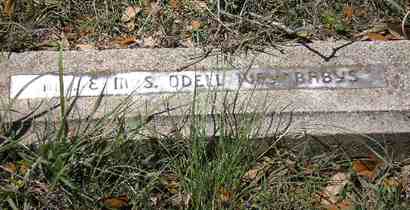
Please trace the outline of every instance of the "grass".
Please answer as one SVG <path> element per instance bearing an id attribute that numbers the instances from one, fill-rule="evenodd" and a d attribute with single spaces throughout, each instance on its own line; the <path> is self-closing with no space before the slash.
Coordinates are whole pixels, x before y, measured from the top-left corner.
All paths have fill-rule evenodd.
<path id="1" fill-rule="evenodd" d="M 188 135 L 178 131 L 168 135 L 146 135 L 154 132 L 145 124 L 153 119 L 126 119 L 127 104 L 133 101 L 126 101 L 101 118 L 93 120 L 93 116 L 100 107 L 103 96 L 97 98 L 94 111 L 80 121 L 69 120 L 74 111 L 76 98 L 65 97 L 61 92 L 59 122 L 48 120 L 47 115 L 40 119 L 34 116 L 41 110 L 37 110 L 24 119 L 16 120 L 12 118 L 16 111 L 12 109 L 15 100 L 3 101 L 0 112 L 0 209 L 236 209 L 409 209 L 410 175 L 406 162 L 396 162 L 386 144 L 377 143 L 367 136 L 354 137 L 359 140 L 345 144 L 346 138 L 329 142 L 306 134 L 290 139 L 283 138 L 281 134 L 256 139 L 252 136 L 258 128 L 258 116 L 235 116 L 228 105 L 222 115 L 213 116 L 220 129 L 217 135 L 207 135 L 207 120 L 195 115 L 195 105 L 201 103 L 193 96 L 191 116 L 184 128 L 190 131 Z M 60 1 L 18 1 L 2 0 L 0 10 L 0 52 L 32 50 L 59 49 L 61 53 L 59 73 L 63 73 L 63 49 L 75 49 L 80 44 L 87 44 L 99 49 L 122 47 L 187 47 L 191 41 L 194 46 L 222 48 L 224 53 L 231 53 L 237 50 L 259 50 L 265 46 L 275 46 L 291 42 L 336 39 L 353 40 L 355 35 L 380 23 L 395 24 L 402 21 L 406 11 L 406 2 L 397 0 L 344 1 L 241 1 L 237 0 L 203 1 L 119 1 Z M 132 31 L 121 19 L 124 11 L 130 4 L 142 8 L 132 21 L 134 25 Z M 333 179 L 339 173 L 348 176 L 346 184 L 335 183 Z M 11 12 L 6 11 L 6 3 L 14 2 Z M 153 40 L 151 44 L 139 44 L 140 39 L 147 43 L 148 37 Z M 340 188 L 335 194 L 330 190 L 333 185 Z M 346 14 L 351 7 L 353 15 Z M 61 90 L 67 84 L 60 83 Z M 352 148 L 363 152 L 351 152 Z"/>
<path id="2" fill-rule="evenodd" d="M 0 151 L 1 158 L 0 181 L 0 208 L 5 209 L 63 209 L 109 209 L 115 205 L 109 200 L 126 196 L 127 200 L 119 209 L 178 209 L 322 209 L 318 196 L 329 183 L 329 179 L 337 172 L 351 173 L 352 180 L 344 189 L 340 199 L 349 198 L 356 209 L 403 209 L 402 187 L 383 184 L 387 177 L 397 178 L 400 171 L 386 164 L 374 180 L 356 174 L 352 167 L 354 157 L 349 156 L 340 145 L 331 145 L 326 149 L 310 139 L 299 140 L 299 145 L 277 142 L 267 153 L 262 145 L 276 142 L 274 137 L 261 140 L 249 139 L 247 131 L 239 132 L 241 136 L 223 133 L 219 136 L 209 137 L 203 135 L 203 126 L 195 127 L 191 135 L 187 137 L 166 136 L 162 138 L 142 136 L 144 127 L 123 118 L 110 119 L 105 117 L 100 124 L 90 123 L 90 131 L 78 132 L 64 135 L 62 139 L 57 138 L 61 126 L 50 127 L 50 135 L 44 139 L 38 139 L 38 143 L 29 145 L 19 144 L 24 139 L 15 139 L 11 136 L 1 144 Z M 85 123 L 79 129 L 86 127 Z"/>

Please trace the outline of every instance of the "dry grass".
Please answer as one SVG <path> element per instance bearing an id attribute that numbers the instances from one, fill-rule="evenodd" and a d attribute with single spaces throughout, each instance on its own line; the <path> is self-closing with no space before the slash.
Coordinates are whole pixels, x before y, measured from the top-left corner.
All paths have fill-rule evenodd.
<path id="1" fill-rule="evenodd" d="M 230 51 L 238 49 L 257 49 L 263 46 L 275 46 L 286 42 L 340 39 L 352 39 L 354 35 L 371 28 L 381 23 L 400 24 L 407 11 L 407 0 L 370 0 L 350 1 L 346 0 L 292 1 L 254 1 L 242 0 L 194 1 L 182 0 L 154 1 L 150 0 L 128 1 L 98 1 L 34 1 L 2 0 L 0 28 L 0 45 L 2 51 L 16 51 L 46 49 L 53 48 L 53 41 L 63 39 L 67 41 L 66 48 L 75 49 L 80 44 L 89 44 L 98 49 L 121 47 L 189 47 L 193 45 L 219 47 Z M 120 19 L 129 4 L 142 9 L 132 20 L 126 23 Z M 128 44 L 118 43 L 123 37 L 134 38 L 138 41 L 132 41 Z M 8 14 L 5 10 L 7 2 L 15 2 Z M 144 44 L 140 43 L 145 40 Z"/>

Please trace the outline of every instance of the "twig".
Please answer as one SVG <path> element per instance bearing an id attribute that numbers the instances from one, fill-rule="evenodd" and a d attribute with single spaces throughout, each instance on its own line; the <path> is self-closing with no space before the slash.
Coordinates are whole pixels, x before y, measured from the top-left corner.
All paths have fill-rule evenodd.
<path id="1" fill-rule="evenodd" d="M 199 63 L 205 59 L 210 55 L 213 50 L 212 49 L 208 49 L 207 51 L 196 60 L 188 64 L 177 69 L 176 71 L 179 72 L 188 68 L 191 66 L 192 66 Z"/>
<path id="2" fill-rule="evenodd" d="M 332 50 L 331 54 L 327 56 L 314 49 L 308 45 L 304 42 L 299 42 L 299 43 L 310 51 L 317 55 L 323 59 L 327 62 L 331 59 L 335 57 L 336 57 L 336 53 L 341 49 L 354 43 L 357 40 L 353 40 L 353 41 L 348 42 L 338 47 L 332 49 Z"/>
<path id="3" fill-rule="evenodd" d="M 410 15 L 410 11 L 408 11 L 404 17 L 401 24 L 401 29 L 404 36 L 407 40 L 409 39 L 407 33 L 406 34 L 405 24 L 409 15 Z"/>
<path id="4" fill-rule="evenodd" d="M 296 31 L 291 29 L 287 26 L 279 22 L 275 21 L 269 21 L 269 24 L 278 28 L 284 31 L 289 35 L 297 34 L 296 33 Z M 263 18 L 263 17 L 254 13 L 248 13 L 252 16 L 258 18 Z"/>
<path id="5" fill-rule="evenodd" d="M 296 34 L 296 32 L 285 25 L 279 22 L 275 21 L 269 21 L 269 23 L 270 25 L 278 28 L 290 35 Z M 266 24 L 264 24 L 258 21 L 253 20 L 232 14 L 228 13 L 224 11 L 221 11 L 222 14 L 232 17 L 247 21 L 251 23 L 263 26 L 266 26 Z M 252 16 L 261 19 L 263 19 L 263 17 L 254 13 L 248 13 Z"/>
<path id="6" fill-rule="evenodd" d="M 237 34 L 235 35 L 239 35 L 239 33 L 238 32 L 233 30 L 226 25 L 220 18 L 220 14 L 228 14 L 223 11 L 224 10 L 218 11 L 220 13 L 219 16 L 214 14 L 207 6 L 207 10 L 209 13 L 210 14 L 215 17 L 217 18 L 214 18 L 219 24 L 223 26 L 229 31 L 232 33 Z"/>
<path id="7" fill-rule="evenodd" d="M 147 116 L 147 118 L 145 119 L 143 124 L 145 125 L 151 122 L 156 116 L 166 113 L 168 113 L 175 110 L 188 106 L 190 104 L 184 104 L 182 105 L 181 105 L 169 108 L 168 106 L 166 109 L 167 110 L 164 110 L 157 112 L 151 114 Z"/>

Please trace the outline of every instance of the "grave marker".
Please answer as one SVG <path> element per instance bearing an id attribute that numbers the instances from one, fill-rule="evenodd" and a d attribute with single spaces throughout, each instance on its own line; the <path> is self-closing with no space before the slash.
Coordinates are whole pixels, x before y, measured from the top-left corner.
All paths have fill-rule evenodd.
<path id="1" fill-rule="evenodd" d="M 284 55 L 276 52 L 228 56 L 216 53 L 198 62 L 188 59 L 201 53 L 199 49 L 146 49 L 91 51 L 68 51 L 64 53 L 64 83 L 67 96 L 78 96 L 78 113 L 88 113 L 96 99 L 102 92 L 106 95 L 96 117 L 100 117 L 108 110 L 112 109 L 130 94 L 133 102 L 127 116 L 146 116 L 165 110 L 172 110 L 158 115 L 162 125 L 167 125 L 166 121 L 173 117 L 182 117 L 188 113 L 195 97 L 198 114 L 206 116 L 224 113 L 228 107 L 233 114 L 246 115 L 257 113 L 262 116 L 264 123 L 260 125 L 269 133 L 270 125 L 279 125 L 280 120 L 292 118 L 291 131 L 318 134 L 353 133 L 397 133 L 410 132 L 409 114 L 410 104 L 410 44 L 404 40 L 395 42 L 358 42 L 340 49 L 328 63 L 309 50 L 301 46 L 284 47 Z M 2 101 L 19 96 L 14 108 L 26 113 L 42 101 L 54 102 L 59 94 L 58 71 L 58 52 L 42 52 L 13 53 L 9 59 L 0 63 L 0 93 Z M 344 43 L 317 43 L 311 46 L 324 54 Z"/>

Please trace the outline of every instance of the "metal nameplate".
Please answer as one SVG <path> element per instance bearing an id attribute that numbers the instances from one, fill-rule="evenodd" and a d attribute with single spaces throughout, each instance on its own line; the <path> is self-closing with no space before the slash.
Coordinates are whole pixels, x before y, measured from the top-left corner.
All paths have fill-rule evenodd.
<path id="1" fill-rule="evenodd" d="M 323 89 L 378 88 L 385 87 L 384 69 L 382 65 L 369 65 L 365 66 L 336 66 L 316 68 L 312 67 L 307 68 L 265 68 L 242 70 L 187 71 L 179 72 L 154 72 L 140 71 L 100 76 L 90 75 L 63 75 L 65 94 L 69 96 L 98 96 L 102 93 L 108 95 L 150 94 L 188 92 L 208 90 L 212 91 L 231 90 L 255 90 L 268 89 L 273 90 L 278 89 Z M 10 81 L 10 97 L 27 98 L 41 98 L 58 97 L 60 93 L 59 88 L 59 76 L 55 74 L 46 74 L 42 75 L 19 75 L 11 76 Z"/>

